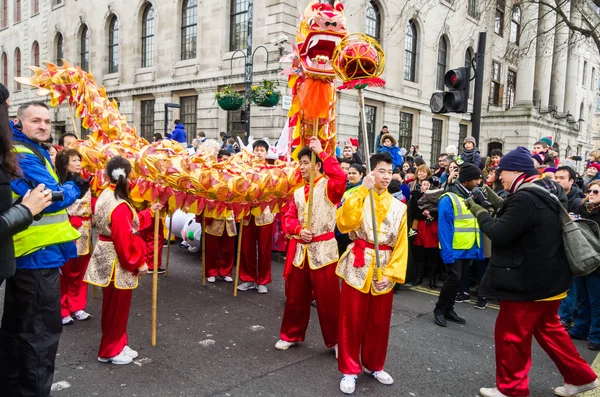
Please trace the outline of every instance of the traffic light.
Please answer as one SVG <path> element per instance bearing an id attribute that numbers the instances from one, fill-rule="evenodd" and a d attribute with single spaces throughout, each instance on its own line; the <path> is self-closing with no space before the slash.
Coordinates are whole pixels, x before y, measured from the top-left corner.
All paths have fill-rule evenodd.
<path id="1" fill-rule="evenodd" d="M 430 102 L 430 106 L 433 113 L 446 113 L 450 112 L 459 113 L 466 113 L 468 109 L 469 90 L 470 72 L 470 68 L 464 67 L 450 70 L 445 74 L 444 80 L 444 84 L 450 91 L 437 92 L 432 95 Z"/>

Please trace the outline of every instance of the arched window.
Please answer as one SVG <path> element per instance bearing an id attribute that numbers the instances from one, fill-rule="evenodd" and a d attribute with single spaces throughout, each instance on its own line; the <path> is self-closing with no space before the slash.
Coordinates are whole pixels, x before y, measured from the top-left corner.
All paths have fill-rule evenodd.
<path id="1" fill-rule="evenodd" d="M 83 25 L 81 30 L 80 41 L 80 64 L 81 68 L 85 71 L 89 71 L 89 30 L 87 25 Z"/>
<path id="2" fill-rule="evenodd" d="M 15 51 L 15 71 L 16 77 L 20 77 L 21 75 L 21 52 L 19 48 L 17 47 Z M 21 84 L 17 82 L 16 87 L 16 91 L 20 91 L 21 89 Z"/>
<path id="3" fill-rule="evenodd" d="M 366 34 L 374 38 L 379 41 L 380 39 L 381 22 L 381 18 L 379 8 L 374 1 L 370 1 L 367 5 L 366 12 Z"/>
<path id="4" fill-rule="evenodd" d="M 21 13 L 22 15 L 21 8 L 21 0 L 15 0 L 15 22 L 20 22 L 21 20 Z"/>
<path id="5" fill-rule="evenodd" d="M 34 15 L 39 13 L 39 0 L 33 0 L 33 15 Z"/>
<path id="6" fill-rule="evenodd" d="M 7 55 L 4 51 L 2 54 L 2 83 L 6 86 L 8 87 L 8 62 Z"/>
<path id="7" fill-rule="evenodd" d="M 119 64 L 119 54 L 118 31 L 118 18 L 114 15 L 110 18 L 108 33 L 109 38 L 108 42 L 109 62 L 108 73 L 117 73 Z"/>
<path id="8" fill-rule="evenodd" d="M 519 45 L 520 36 L 521 32 L 521 10 L 519 6 L 515 4 L 512 11 L 511 29 L 510 36 L 510 42 Z"/>
<path id="9" fill-rule="evenodd" d="M 39 55 L 40 57 L 39 50 L 39 45 L 37 41 L 34 41 L 33 45 L 32 46 L 32 51 L 33 65 L 38 67 L 40 66 L 40 62 Z"/>
<path id="10" fill-rule="evenodd" d="M 197 0 L 184 0 L 182 6 L 181 33 L 181 59 L 184 60 L 196 58 L 197 36 Z"/>
<path id="11" fill-rule="evenodd" d="M 417 49 L 417 29 L 414 20 L 410 20 L 407 25 L 405 31 L 405 44 L 404 71 L 404 79 L 408 81 L 415 82 L 416 80 L 416 71 Z"/>
<path id="12" fill-rule="evenodd" d="M 437 71 L 437 75 L 436 88 L 439 90 L 444 90 L 444 79 L 446 71 L 447 65 L 447 40 L 444 35 L 440 39 L 438 47 L 438 56 Z"/>
<path id="13" fill-rule="evenodd" d="M 63 62 L 64 54 L 64 42 L 63 37 L 61 33 L 58 33 L 56 37 L 55 44 L 56 63 L 58 66 L 62 66 Z"/>
<path id="14" fill-rule="evenodd" d="M 143 12 L 142 23 L 142 67 L 149 67 L 153 65 L 153 52 L 154 30 L 154 10 L 152 4 L 148 4 Z"/>

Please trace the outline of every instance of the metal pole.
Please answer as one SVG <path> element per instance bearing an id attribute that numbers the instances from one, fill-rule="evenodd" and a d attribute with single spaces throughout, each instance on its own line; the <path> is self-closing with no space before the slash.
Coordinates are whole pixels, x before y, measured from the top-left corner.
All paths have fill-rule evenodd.
<path id="1" fill-rule="evenodd" d="M 164 131 L 163 138 L 166 138 L 168 130 L 168 110 L 169 106 L 170 105 L 166 104 L 164 106 L 164 111 L 165 115 L 164 120 Z"/>
<path id="2" fill-rule="evenodd" d="M 245 105 L 245 133 L 246 137 L 245 144 L 248 144 L 250 135 L 251 107 L 250 95 L 252 91 L 253 65 L 252 33 L 253 17 L 253 0 L 247 0 L 248 4 L 248 8 L 247 15 L 248 19 L 247 24 L 247 44 L 245 70 L 245 88 L 246 92 Z"/>
<path id="3" fill-rule="evenodd" d="M 473 108 L 471 119 L 472 123 L 472 135 L 479 144 L 481 118 L 481 114 L 483 91 L 485 60 L 486 32 L 480 32 L 479 35 L 478 46 L 476 56 L 475 87 L 474 93 Z"/>

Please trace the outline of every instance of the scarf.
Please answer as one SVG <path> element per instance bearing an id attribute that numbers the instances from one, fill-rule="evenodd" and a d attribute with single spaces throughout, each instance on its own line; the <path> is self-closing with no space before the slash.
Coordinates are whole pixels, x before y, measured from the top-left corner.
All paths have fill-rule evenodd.
<path id="1" fill-rule="evenodd" d="M 362 180 L 359 181 L 359 182 L 355 184 L 351 184 L 350 182 L 347 182 L 346 187 L 346 191 L 348 190 L 359 186 L 362 185 Z"/>

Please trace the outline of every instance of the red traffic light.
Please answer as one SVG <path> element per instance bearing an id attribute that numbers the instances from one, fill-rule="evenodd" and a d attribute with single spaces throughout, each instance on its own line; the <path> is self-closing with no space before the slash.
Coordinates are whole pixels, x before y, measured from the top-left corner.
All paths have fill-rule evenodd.
<path id="1" fill-rule="evenodd" d="M 450 89 L 459 90 L 465 89 L 468 85 L 469 81 L 469 72 L 468 68 L 463 67 L 448 71 L 445 75 L 444 80 L 444 85 Z"/>

